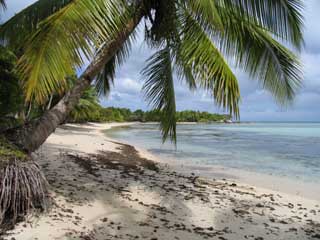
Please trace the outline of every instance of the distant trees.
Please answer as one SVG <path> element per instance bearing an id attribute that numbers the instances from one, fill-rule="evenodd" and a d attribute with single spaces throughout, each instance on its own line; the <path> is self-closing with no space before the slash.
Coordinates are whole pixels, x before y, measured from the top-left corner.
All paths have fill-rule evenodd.
<path id="1" fill-rule="evenodd" d="M 86 122 L 88 118 L 89 119 L 98 119 L 100 115 L 101 107 L 100 108 L 98 97 L 96 92 L 94 88 L 90 87 L 83 93 L 78 103 L 70 114 L 69 118 L 70 120 L 68 121 L 79 122 Z"/>
<path id="2" fill-rule="evenodd" d="M 206 112 L 193 111 L 187 110 L 188 111 L 177 112 L 177 121 L 180 122 L 212 122 L 223 121 L 231 119 L 231 116 L 229 115 L 214 114 Z"/>
<path id="3" fill-rule="evenodd" d="M 144 111 L 140 109 L 135 111 L 125 108 L 117 108 L 113 107 L 103 108 L 96 101 L 95 107 L 89 111 L 82 110 L 82 115 L 81 112 L 77 114 L 73 112 L 70 116 L 68 122 L 76 122 L 80 123 L 85 122 L 131 122 L 135 121 L 140 122 L 159 122 L 161 118 L 161 112 L 156 110 L 148 111 Z M 178 122 L 216 122 L 225 121 L 231 119 L 231 115 L 215 114 L 205 112 L 186 110 L 187 111 L 176 112 L 176 118 Z"/>

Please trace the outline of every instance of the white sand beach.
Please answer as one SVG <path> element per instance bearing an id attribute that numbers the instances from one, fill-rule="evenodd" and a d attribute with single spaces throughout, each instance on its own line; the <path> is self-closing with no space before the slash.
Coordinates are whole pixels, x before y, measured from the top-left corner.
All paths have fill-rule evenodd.
<path id="1" fill-rule="evenodd" d="M 318 195 L 314 197 L 300 193 L 275 191 L 267 186 L 262 188 L 262 183 L 252 186 L 246 183 L 234 179 L 214 180 L 192 173 L 192 168 L 183 168 L 183 174 L 177 171 L 177 166 L 170 166 L 145 151 L 138 151 L 130 145 L 119 143 L 105 136 L 102 131 L 122 124 L 89 124 L 80 125 L 64 125 L 48 138 L 46 142 L 35 155 L 50 185 L 50 194 L 53 200 L 52 206 L 47 213 L 32 216 L 25 222 L 20 223 L 3 238 L 19 240 L 67 239 L 90 240 L 120 239 L 187 240 L 204 239 L 235 240 L 246 239 L 261 240 L 266 239 L 283 240 L 320 239 L 320 203 Z"/>

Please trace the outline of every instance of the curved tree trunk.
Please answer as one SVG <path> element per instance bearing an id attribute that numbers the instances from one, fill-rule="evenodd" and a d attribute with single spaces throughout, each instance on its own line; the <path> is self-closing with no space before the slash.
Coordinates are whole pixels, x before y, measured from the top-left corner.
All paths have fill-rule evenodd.
<path id="1" fill-rule="evenodd" d="M 143 17 L 143 7 L 139 5 L 136 9 L 135 15 L 126 25 L 125 29 L 115 37 L 115 39 L 101 49 L 98 54 L 84 72 L 77 80 L 73 88 L 50 110 L 43 114 L 43 116 L 39 119 L 29 123 L 20 128 L 9 130 L 5 134 L 8 139 L 27 152 L 32 152 L 38 149 L 60 124 L 64 123 L 69 114 L 77 103 L 85 90 L 89 87 L 93 80 L 107 62 L 111 59 L 133 32 Z"/>

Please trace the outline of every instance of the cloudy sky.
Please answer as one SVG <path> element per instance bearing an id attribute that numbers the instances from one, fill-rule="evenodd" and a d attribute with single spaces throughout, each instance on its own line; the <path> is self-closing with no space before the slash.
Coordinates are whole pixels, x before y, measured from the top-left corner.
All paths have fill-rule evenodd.
<path id="1" fill-rule="evenodd" d="M 305 20 L 305 38 L 306 46 L 301 55 L 302 62 L 304 66 L 304 86 L 298 94 L 292 107 L 285 109 L 279 107 L 268 93 L 262 90 L 257 81 L 251 79 L 244 73 L 238 70 L 235 71 L 240 83 L 242 97 L 241 110 L 241 120 L 257 120 L 280 121 L 320 121 L 320 26 L 320 0 L 305 0 L 306 7 L 304 12 Z M 138 109 L 150 109 L 144 100 L 141 91 L 142 82 L 140 72 L 144 65 L 145 61 L 150 55 L 150 50 L 142 43 L 142 36 L 140 36 L 133 47 L 131 56 L 123 66 L 118 69 L 115 84 L 110 95 L 107 99 L 101 99 L 101 103 L 105 106 L 127 107 L 133 110 Z M 181 83 L 176 81 L 176 98 L 178 110 L 190 109 L 213 112 L 223 112 L 216 108 L 212 100 L 209 95 L 203 92 L 191 92 Z M 36 0 L 8 0 L 8 8 L 3 19 L 3 21 Z"/>

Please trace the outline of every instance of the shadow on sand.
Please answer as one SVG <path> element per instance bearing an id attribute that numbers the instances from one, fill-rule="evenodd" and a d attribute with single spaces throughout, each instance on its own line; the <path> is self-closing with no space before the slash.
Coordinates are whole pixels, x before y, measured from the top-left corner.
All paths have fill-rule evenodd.
<path id="1" fill-rule="evenodd" d="M 84 155 L 79 152 L 67 152 L 60 150 L 61 146 L 50 144 L 46 147 L 51 151 L 59 152 L 56 161 L 48 161 L 43 152 L 39 152 L 40 163 L 54 193 L 58 196 L 63 197 L 65 201 L 75 206 L 87 206 L 89 211 L 93 204 L 99 203 L 102 207 L 102 212 L 96 216 L 94 228 L 79 231 L 69 230 L 63 239 L 83 239 L 87 240 L 100 239 L 218 239 L 253 239 L 257 240 L 270 239 L 316 239 L 320 230 L 320 224 L 304 217 L 305 211 L 289 205 L 280 204 L 276 199 L 280 196 L 268 195 L 260 195 L 249 189 L 231 183 L 218 181 L 207 181 L 192 175 L 186 176 L 158 166 L 154 163 L 141 157 L 132 146 L 119 144 L 120 153 L 112 152 L 102 152 L 97 155 Z M 73 209 L 65 208 L 63 203 L 56 202 L 55 210 L 49 213 L 53 221 L 67 221 L 75 225 L 82 225 L 85 220 Z M 282 212 L 282 208 L 290 208 L 292 213 L 289 218 Z M 76 131 L 83 130 L 77 127 Z"/>

